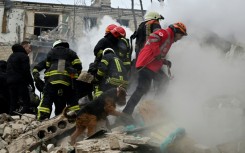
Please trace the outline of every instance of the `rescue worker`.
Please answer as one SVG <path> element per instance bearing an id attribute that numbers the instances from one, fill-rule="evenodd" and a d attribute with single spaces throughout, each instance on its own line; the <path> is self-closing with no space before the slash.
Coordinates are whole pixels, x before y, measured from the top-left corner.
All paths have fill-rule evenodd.
<path id="1" fill-rule="evenodd" d="M 38 120 L 43 120 L 49 118 L 52 110 L 53 101 L 55 106 L 55 115 L 59 115 L 66 106 L 66 104 L 70 106 L 70 110 L 75 111 L 79 110 L 78 99 L 76 92 L 74 88 L 74 81 L 80 73 L 82 69 L 82 64 L 76 53 L 69 48 L 69 44 L 60 40 L 53 42 L 53 47 L 47 55 L 46 62 L 46 67 L 47 69 L 45 73 L 45 85 L 43 91 L 43 98 L 42 98 L 38 108 Z"/>
<path id="2" fill-rule="evenodd" d="M 149 12 L 144 16 L 145 21 L 142 22 L 139 26 L 137 30 L 133 34 L 130 38 L 132 42 L 132 39 L 136 39 L 135 49 L 136 55 L 136 60 L 140 51 L 143 47 L 150 34 L 155 31 L 162 28 L 161 27 L 159 21 L 159 20 L 163 20 L 164 18 L 163 16 L 156 12 L 152 11 L 153 12 Z"/>
<path id="3" fill-rule="evenodd" d="M 139 53 L 143 47 L 150 34 L 155 31 L 162 28 L 159 21 L 164 19 L 164 17 L 160 14 L 156 12 L 152 11 L 151 12 L 147 12 L 147 13 L 144 18 L 145 21 L 144 21 L 139 25 L 137 30 L 131 35 L 130 40 L 131 46 L 132 44 L 132 40 L 135 39 L 136 39 L 135 46 L 135 50 L 136 56 L 134 60 L 133 58 L 131 70 L 130 85 L 133 86 L 138 83 L 136 81 L 138 77 L 137 69 L 136 71 L 135 66 Z M 158 85 L 159 84 L 155 83 L 156 81 L 159 82 L 160 78 L 155 77 L 154 83 L 154 85 Z M 159 75 L 163 75 L 162 74 L 167 76 L 163 71 L 159 71 Z M 158 90 L 158 87 L 155 88 Z"/>
<path id="4" fill-rule="evenodd" d="M 131 68 L 131 53 L 132 55 L 131 48 L 129 43 L 129 39 L 128 39 L 124 37 L 123 37 L 119 39 L 118 42 L 117 46 L 116 47 L 115 52 L 118 57 L 123 63 L 124 67 L 126 68 L 127 72 L 129 72 Z"/>
<path id="5" fill-rule="evenodd" d="M 1 104 L 0 110 L 0 114 L 5 113 L 10 113 L 8 112 L 9 110 L 9 94 L 8 90 L 5 89 L 8 89 L 7 82 L 7 73 L 6 75 L 7 62 L 3 60 L 0 60 L 0 85 L 1 83 L 0 90 L 0 106 Z"/>
<path id="6" fill-rule="evenodd" d="M 138 79 L 138 84 L 134 92 L 128 101 L 126 106 L 123 110 L 123 112 L 129 115 L 133 113 L 135 107 L 138 103 L 143 95 L 147 93 L 151 86 L 151 83 L 155 76 L 161 69 L 162 65 L 168 65 L 166 66 L 171 67 L 171 62 L 165 59 L 166 56 L 169 51 L 170 48 L 173 43 L 181 39 L 182 37 L 187 35 L 186 28 L 186 27 L 183 23 L 179 22 L 178 22 L 171 25 L 166 29 L 160 29 L 154 32 L 149 36 L 147 41 L 145 45 L 139 54 L 136 64 L 136 68 L 137 68 L 139 74 Z"/>
<path id="7" fill-rule="evenodd" d="M 24 105 L 20 108 L 19 113 L 27 113 L 29 112 L 30 102 L 29 90 L 29 86 L 31 86 L 31 91 L 34 92 L 35 90 L 33 79 L 31 75 L 30 68 L 30 63 L 28 55 L 31 51 L 31 47 L 29 42 L 25 41 L 24 41 L 20 44 L 16 44 L 12 46 L 12 50 L 13 52 L 9 57 L 7 61 L 7 71 L 6 69 L 7 75 L 7 82 L 9 90 L 10 98 L 10 105 L 9 114 L 12 115 L 15 113 L 12 111 L 16 111 L 17 108 L 18 110 L 18 103 L 20 99 L 21 99 L 23 103 L 21 104 Z"/>
<path id="8" fill-rule="evenodd" d="M 99 64 L 97 74 L 95 79 L 98 81 L 98 85 L 95 86 L 95 90 L 94 94 L 95 98 L 99 97 L 103 92 L 114 87 L 122 86 L 121 87 L 125 88 L 123 89 L 127 89 L 128 81 L 126 70 L 122 62 L 116 55 L 113 49 L 109 48 L 106 48 L 102 53 L 102 58 L 100 63 Z"/>
<path id="9" fill-rule="evenodd" d="M 100 40 L 99 41 L 96 45 L 94 49 L 94 53 L 95 57 L 94 63 L 91 63 L 89 68 L 88 72 L 94 75 L 96 75 L 97 69 L 97 67 L 102 57 L 102 53 L 105 48 L 112 48 L 114 51 L 116 48 L 117 43 L 118 45 L 118 39 L 119 39 L 126 36 L 126 34 L 125 30 L 121 27 L 120 26 L 118 27 L 114 25 L 109 25 L 106 29 L 106 33 L 104 37 Z"/>

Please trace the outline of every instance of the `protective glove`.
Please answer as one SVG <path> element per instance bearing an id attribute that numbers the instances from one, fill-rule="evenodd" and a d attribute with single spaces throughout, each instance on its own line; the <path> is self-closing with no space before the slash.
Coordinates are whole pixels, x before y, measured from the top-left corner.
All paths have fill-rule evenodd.
<path id="1" fill-rule="evenodd" d="M 164 64 L 168 66 L 170 69 L 172 65 L 171 61 L 165 59 L 164 62 Z"/>
<path id="2" fill-rule="evenodd" d="M 44 81 L 43 81 L 40 79 L 36 80 L 35 81 L 35 85 L 37 89 L 39 92 L 43 92 L 43 89 L 45 85 Z"/>
<path id="3" fill-rule="evenodd" d="M 32 73 L 34 80 L 36 80 L 40 79 L 40 73 L 38 72 L 34 72 Z"/>

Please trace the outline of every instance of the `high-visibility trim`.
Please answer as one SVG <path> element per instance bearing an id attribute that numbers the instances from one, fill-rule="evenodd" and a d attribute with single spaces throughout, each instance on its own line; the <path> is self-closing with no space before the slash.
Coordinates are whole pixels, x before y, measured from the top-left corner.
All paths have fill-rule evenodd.
<path id="1" fill-rule="evenodd" d="M 103 92 L 101 91 L 96 91 L 94 95 L 95 97 L 93 98 L 96 98 L 100 96 Z"/>
<path id="2" fill-rule="evenodd" d="M 52 70 L 54 71 L 49 71 L 45 73 L 45 77 L 47 77 L 55 75 L 61 75 L 70 76 L 68 72 L 67 71 L 61 72 L 56 71 L 58 70 Z"/>
<path id="3" fill-rule="evenodd" d="M 32 72 L 40 72 L 36 69 L 33 69 Z"/>
<path id="4" fill-rule="evenodd" d="M 103 52 L 103 50 L 99 50 L 99 51 L 96 55 L 96 57 L 101 57 L 101 56 Z"/>
<path id="5" fill-rule="evenodd" d="M 54 84 L 62 84 L 68 86 L 70 86 L 70 83 L 66 82 L 62 80 L 55 80 L 57 81 L 52 81 L 49 83 Z"/>
<path id="6" fill-rule="evenodd" d="M 126 38 L 121 38 L 126 44 L 128 48 L 129 44 Z"/>
<path id="7" fill-rule="evenodd" d="M 69 107 L 69 109 L 67 110 L 72 111 L 76 111 L 80 110 L 80 109 L 79 105 L 74 105 L 76 106 Z"/>
<path id="8" fill-rule="evenodd" d="M 107 62 L 109 61 L 107 61 L 103 59 L 102 58 L 101 62 L 104 63 L 107 67 L 109 63 Z"/>
<path id="9" fill-rule="evenodd" d="M 72 65 L 78 64 L 82 64 L 81 63 L 80 59 L 76 59 L 72 61 Z"/>
<path id="10" fill-rule="evenodd" d="M 114 58 L 114 59 L 118 72 L 122 72 L 122 69 L 119 61 L 118 58 Z"/>
<path id="11" fill-rule="evenodd" d="M 99 69 L 98 68 L 97 74 L 100 76 L 104 76 L 106 74 L 104 72 Z"/>
<path id="12" fill-rule="evenodd" d="M 123 65 L 131 65 L 131 62 L 123 62 Z"/>
<path id="13" fill-rule="evenodd" d="M 149 45 L 153 42 L 159 42 L 161 40 L 160 36 L 156 35 L 158 34 L 153 33 L 149 35 L 155 38 L 151 38 L 147 40 L 146 45 Z"/>
<path id="14" fill-rule="evenodd" d="M 128 81 L 123 80 L 123 76 L 120 76 L 119 79 L 115 78 L 108 78 L 107 81 L 109 83 L 116 86 L 120 86 L 121 85 L 125 88 L 127 88 L 128 82 Z"/>
<path id="15" fill-rule="evenodd" d="M 51 63 L 47 61 L 46 62 L 46 67 L 50 67 L 50 65 Z"/>
<path id="16" fill-rule="evenodd" d="M 43 107 L 38 107 L 38 111 L 42 112 L 49 113 L 51 112 L 49 108 Z"/>
<path id="17" fill-rule="evenodd" d="M 99 86 L 95 86 L 95 89 L 93 93 L 93 99 L 95 99 L 100 96 L 103 92 L 104 91 L 99 90 Z"/>

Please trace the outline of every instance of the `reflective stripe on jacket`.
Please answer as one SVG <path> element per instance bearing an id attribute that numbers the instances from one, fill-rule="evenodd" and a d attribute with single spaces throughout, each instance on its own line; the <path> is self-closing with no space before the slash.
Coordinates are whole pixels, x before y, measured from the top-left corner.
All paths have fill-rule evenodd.
<path id="1" fill-rule="evenodd" d="M 171 46 L 174 41 L 174 32 L 169 28 L 165 29 L 161 29 L 156 31 L 150 35 L 145 45 L 141 51 L 136 62 L 136 68 L 145 67 L 146 67 L 154 72 L 158 72 L 161 68 L 163 64 L 163 60 L 157 60 L 155 59 L 156 57 L 161 55 L 162 58 L 164 58 L 167 54 Z"/>
<path id="2" fill-rule="evenodd" d="M 68 86 L 71 84 L 72 79 L 77 78 L 80 73 L 82 69 L 82 64 L 80 60 L 75 52 L 69 49 L 59 46 L 54 48 L 48 53 L 47 57 L 46 62 L 47 71 L 45 73 L 45 77 L 46 81 L 51 83 L 52 84 L 62 84 Z M 60 65 L 60 61 L 63 61 L 63 65 L 62 62 Z M 61 67 L 61 71 L 60 69 L 59 67 Z"/>

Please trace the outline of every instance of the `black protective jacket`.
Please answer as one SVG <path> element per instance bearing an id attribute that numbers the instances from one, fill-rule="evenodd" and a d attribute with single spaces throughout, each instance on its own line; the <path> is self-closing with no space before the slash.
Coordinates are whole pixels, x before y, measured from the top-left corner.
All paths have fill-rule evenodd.
<path id="1" fill-rule="evenodd" d="M 130 38 L 133 39 L 137 38 L 136 39 L 135 50 L 136 54 L 136 58 L 137 58 L 140 51 L 144 46 L 146 41 L 147 40 L 149 35 L 156 30 L 161 28 L 160 24 L 158 20 L 148 20 L 150 21 L 145 21 L 140 24 L 138 28 Z"/>
<path id="2" fill-rule="evenodd" d="M 114 37 L 111 33 L 108 33 L 108 34 L 103 37 L 105 38 L 100 39 L 98 43 L 96 45 L 94 49 L 95 61 L 95 63 L 99 63 L 101 59 L 103 50 L 107 48 L 113 48 L 111 49 L 115 50 L 118 42 L 118 39 Z"/>
<path id="3" fill-rule="evenodd" d="M 12 46 L 12 50 L 13 52 L 10 56 L 7 61 L 7 71 L 6 69 L 7 75 L 7 82 L 8 84 L 23 83 L 27 85 L 32 85 L 30 86 L 34 87 L 34 84 L 33 79 L 31 75 L 30 68 L 30 63 L 29 58 L 25 50 L 21 45 L 17 44 L 16 44 Z"/>
<path id="4" fill-rule="evenodd" d="M 129 39 L 123 38 L 122 38 L 118 40 L 118 44 L 117 44 L 115 52 L 118 57 L 123 63 L 124 67 L 128 70 L 126 71 L 130 71 L 131 65 L 131 56 L 132 54 L 129 42 Z"/>
<path id="5" fill-rule="evenodd" d="M 51 51 L 47 54 L 46 65 L 47 71 L 46 69 L 45 76 L 45 81 L 52 84 L 62 84 L 68 86 L 70 86 L 73 80 L 71 80 L 77 78 L 80 73 L 82 69 L 82 64 L 76 53 L 70 49 L 61 46 L 57 46 L 57 47 L 51 49 Z"/>
<path id="6" fill-rule="evenodd" d="M 128 84 L 127 70 L 126 69 L 123 64 L 123 63 L 115 54 L 110 52 L 111 53 L 106 53 L 102 58 L 101 62 L 99 64 L 96 79 L 97 79 L 101 82 L 105 82 L 110 84 L 114 86 L 119 86 L 121 85 L 126 88 Z"/>

